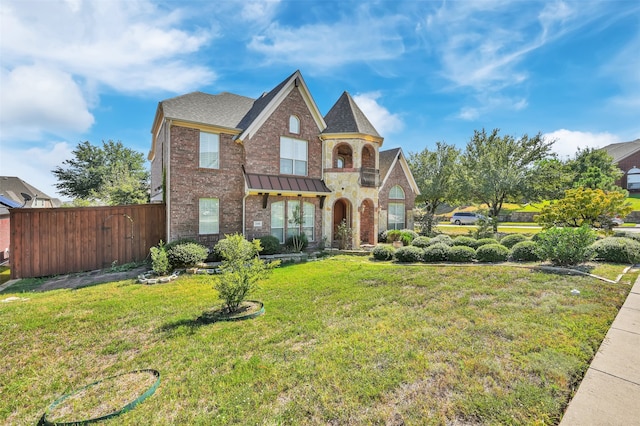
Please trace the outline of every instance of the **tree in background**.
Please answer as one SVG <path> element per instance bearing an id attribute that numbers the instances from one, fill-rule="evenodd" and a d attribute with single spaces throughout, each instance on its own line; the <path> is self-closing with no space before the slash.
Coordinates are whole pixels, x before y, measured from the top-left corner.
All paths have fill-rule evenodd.
<path id="1" fill-rule="evenodd" d="M 567 162 L 567 168 L 572 176 L 574 188 L 582 187 L 607 191 L 616 190 L 621 189 L 614 183 L 624 174 L 614 162 L 612 157 L 605 151 L 601 149 L 591 148 L 579 149 L 574 158 Z"/>
<path id="2" fill-rule="evenodd" d="M 609 229 L 613 226 L 613 219 L 617 216 L 627 216 L 633 208 L 626 200 L 628 193 L 622 190 L 610 191 L 606 192 L 601 189 L 594 189 L 581 187 L 567 190 L 564 198 L 554 202 L 542 209 L 540 214 L 535 217 L 536 222 L 546 228 L 557 226 L 573 227 L 588 226 Z"/>
<path id="3" fill-rule="evenodd" d="M 420 220 L 423 234 L 431 235 L 436 221 L 435 217 L 436 209 L 443 203 L 452 201 L 455 193 L 453 182 L 456 166 L 460 151 L 453 146 L 442 142 L 437 142 L 435 151 L 430 151 L 426 148 L 418 153 L 411 153 L 409 157 L 409 165 L 421 193 L 415 200 L 424 205 L 424 213 Z"/>
<path id="4" fill-rule="evenodd" d="M 96 146 L 87 141 L 80 143 L 73 151 L 74 158 L 64 161 L 62 167 L 58 166 L 52 172 L 58 179 L 56 186 L 61 195 L 70 197 L 81 201 L 73 203 L 80 205 L 89 203 L 103 205 L 141 204 L 149 202 L 149 173 L 145 166 L 145 159 L 143 154 L 123 146 L 122 142 L 108 141 L 102 143 L 102 147 Z"/>
<path id="5" fill-rule="evenodd" d="M 536 196 L 546 184 L 540 171 L 540 162 L 550 157 L 550 148 L 554 141 L 548 142 L 539 133 L 530 139 L 525 133 L 519 140 L 511 136 L 499 136 L 499 129 L 495 129 L 488 135 L 484 129 L 480 131 L 475 131 L 461 158 L 461 166 L 456 176 L 458 190 L 475 202 L 486 204 L 489 210 L 489 215 L 492 221 L 494 232 L 497 232 L 497 218 L 505 201 L 532 201 L 532 197 Z"/>

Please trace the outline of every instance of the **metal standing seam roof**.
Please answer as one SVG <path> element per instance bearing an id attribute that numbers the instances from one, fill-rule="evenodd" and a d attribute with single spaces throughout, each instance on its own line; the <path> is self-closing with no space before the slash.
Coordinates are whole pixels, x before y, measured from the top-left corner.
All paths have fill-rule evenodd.
<path id="1" fill-rule="evenodd" d="M 268 192 L 292 192 L 324 194 L 332 193 L 321 179 L 303 177 L 283 176 L 250 173 L 246 173 L 245 176 L 249 191 Z"/>

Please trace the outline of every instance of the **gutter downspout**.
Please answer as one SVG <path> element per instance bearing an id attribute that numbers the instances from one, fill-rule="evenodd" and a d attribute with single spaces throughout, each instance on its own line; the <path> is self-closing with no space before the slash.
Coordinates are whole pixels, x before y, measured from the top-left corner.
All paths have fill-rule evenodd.
<path id="1" fill-rule="evenodd" d="M 247 199 L 249 195 L 248 184 L 247 186 L 246 172 L 243 164 L 242 169 L 243 175 L 245 186 L 244 184 L 245 193 L 242 199 L 242 234 L 245 238 L 246 240 L 246 199 Z"/>
<path id="2" fill-rule="evenodd" d="M 167 122 L 165 118 L 165 142 L 167 145 L 166 182 L 165 181 L 166 189 L 165 187 L 166 201 L 165 199 L 166 207 L 166 235 L 167 243 L 170 242 L 171 234 L 171 225 L 170 227 L 171 219 L 171 192 L 170 190 L 171 186 L 170 181 L 171 183 L 171 140 L 170 140 L 172 120 Z M 164 152 L 163 155 L 164 158 Z"/>

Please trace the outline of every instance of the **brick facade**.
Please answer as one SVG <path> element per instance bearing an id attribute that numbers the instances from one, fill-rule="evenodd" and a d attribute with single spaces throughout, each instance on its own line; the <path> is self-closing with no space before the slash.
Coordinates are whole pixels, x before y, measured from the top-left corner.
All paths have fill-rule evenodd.
<path id="1" fill-rule="evenodd" d="M 396 185 L 400 185 L 405 193 L 405 227 L 408 229 L 413 229 L 414 225 L 413 211 L 415 206 L 415 198 L 416 194 L 414 193 L 407 177 L 403 170 L 399 161 L 397 161 L 389 172 L 386 180 L 379 190 L 379 207 L 380 211 L 379 226 L 379 233 L 388 229 L 388 216 L 389 192 Z"/>
<path id="2" fill-rule="evenodd" d="M 627 173 L 631 168 L 636 167 L 640 168 L 640 152 L 637 152 L 623 159 L 618 163 L 618 167 L 625 173 L 618 182 L 617 180 L 617 185 L 621 186 L 622 188 L 627 189 Z M 640 191 L 632 191 L 635 192 L 640 192 Z"/>
<path id="3" fill-rule="evenodd" d="M 0 216 L 0 262 L 8 258 L 8 252 L 10 245 L 10 219 L 9 214 L 5 216 Z"/>

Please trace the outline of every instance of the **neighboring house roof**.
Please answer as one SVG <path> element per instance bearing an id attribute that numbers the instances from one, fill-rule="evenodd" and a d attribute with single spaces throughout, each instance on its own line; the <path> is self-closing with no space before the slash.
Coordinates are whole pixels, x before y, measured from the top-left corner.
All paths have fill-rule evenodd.
<path id="1" fill-rule="evenodd" d="M 379 152 L 379 167 L 381 183 L 380 187 L 383 186 L 396 164 L 400 165 L 411 187 L 416 195 L 420 195 L 420 191 L 411 172 L 409 165 L 403 153 L 401 148 L 396 148 Z"/>
<path id="2" fill-rule="evenodd" d="M 327 125 L 323 132 L 324 134 L 345 133 L 355 133 L 369 135 L 379 138 L 382 138 L 368 119 L 355 102 L 349 93 L 345 91 L 324 118 Z"/>
<path id="3" fill-rule="evenodd" d="M 308 178 L 304 177 L 295 177 L 246 173 L 245 176 L 247 187 L 250 192 L 270 193 L 291 194 L 329 194 L 331 191 L 321 179 Z"/>
<path id="4" fill-rule="evenodd" d="M 19 178 L 18 177 L 0 176 L 0 195 L 1 195 L 21 205 L 25 204 L 24 207 L 33 207 L 37 199 L 50 201 L 53 207 L 60 207 L 62 204 L 60 200 L 56 198 L 53 198 Z M 22 193 L 29 195 L 32 199 L 25 203 Z"/>
<path id="5" fill-rule="evenodd" d="M 608 145 L 602 148 L 604 150 L 612 157 L 614 162 L 618 163 L 624 159 L 637 152 L 640 151 L 640 139 L 636 139 L 636 140 L 628 142 L 616 143 Z"/>

